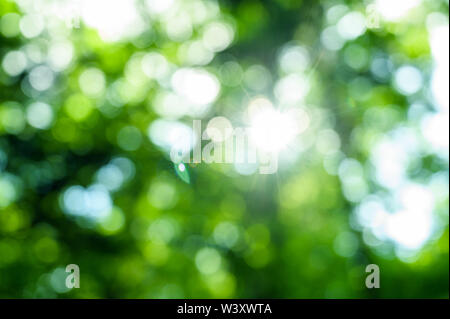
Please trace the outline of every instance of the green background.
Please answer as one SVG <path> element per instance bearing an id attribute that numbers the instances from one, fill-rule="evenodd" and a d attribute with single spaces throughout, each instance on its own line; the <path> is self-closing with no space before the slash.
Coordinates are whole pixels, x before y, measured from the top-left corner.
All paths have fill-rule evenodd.
<path id="1" fill-rule="evenodd" d="M 164 21 L 149 15 L 142 1 L 136 1 L 137 11 L 146 24 L 139 34 L 109 41 L 82 19 L 79 27 L 69 28 L 48 13 L 42 12 L 46 27 L 36 36 L 24 35 L 18 20 L 28 13 L 14 1 L 0 0 L 0 59 L 4 62 L 0 72 L 0 298 L 429 298 L 448 298 L 449 256 L 448 219 L 448 155 L 429 147 L 420 124 L 425 115 L 440 110 L 429 90 L 435 61 L 430 46 L 430 33 L 427 23 L 432 12 L 448 20 L 448 1 L 423 1 L 399 21 L 387 21 L 381 16 L 379 25 L 352 39 L 343 40 L 334 50 L 327 45 L 323 30 L 335 25 L 346 12 L 355 11 L 367 16 L 369 1 L 215 1 L 185 0 L 176 2 L 191 9 L 180 10 L 191 18 L 203 10 L 212 14 L 192 26 L 191 35 L 168 36 L 166 25 L 175 18 Z M 284 48 L 298 46 L 308 51 L 309 63 L 300 73 L 310 82 L 308 94 L 292 107 L 302 107 L 310 116 L 310 126 L 302 136 L 304 147 L 297 159 L 287 163 L 280 161 L 278 173 L 271 175 L 239 175 L 231 164 L 189 165 L 181 173 L 169 159 L 167 151 L 157 146 L 147 133 L 150 125 L 164 116 L 154 108 L 159 93 L 170 91 L 170 84 L 146 77 L 139 66 L 141 56 L 156 51 L 176 69 L 184 67 L 201 68 L 218 78 L 220 93 L 203 116 L 182 115 L 176 120 L 190 126 L 193 119 L 203 119 L 204 126 L 214 116 L 225 116 L 239 127 L 241 115 L 254 97 L 264 96 L 278 104 L 274 88 L 287 71 L 279 63 Z M 355 216 L 365 196 L 375 195 L 387 204 L 391 213 L 395 211 L 395 189 L 381 185 L 373 173 L 376 166 L 370 158 L 378 141 L 387 136 L 394 139 L 397 128 L 408 128 L 416 134 L 411 143 L 421 150 L 408 155 L 405 180 L 419 184 L 434 195 L 432 232 L 417 249 L 407 252 L 392 238 L 377 238 L 370 227 L 362 225 Z M 113 190 L 99 192 L 112 200 L 107 218 L 71 214 L 64 203 L 64 195 L 74 187 L 83 193 L 101 178 L 99 172 L 105 167 L 114 169 L 104 174 L 108 185 L 119 175 L 119 186 Z M 232 28 L 233 42 L 204 65 L 192 63 L 182 48 L 189 40 L 201 38 L 204 24 L 220 20 Z M 72 45 L 73 53 L 69 64 L 53 72 L 53 85 L 42 90 L 36 89 L 43 80 L 29 80 L 34 67 L 44 65 L 54 39 L 63 39 Z M 395 86 L 394 73 L 401 65 L 413 65 L 422 74 L 423 86 L 416 92 L 407 95 Z M 31 118 L 29 104 L 42 101 L 51 107 L 52 122 L 41 129 Z M 98 95 L 88 94 L 90 85 L 96 86 L 96 77 L 83 89 L 79 79 L 84 71 L 94 68 L 103 75 L 105 85 Z M 5 55 L 18 49 L 29 61 L 18 75 L 5 71 Z M 81 272 L 81 288 L 69 290 L 64 286 L 67 264 L 78 264 Z M 365 266 L 377 263 L 381 273 L 381 289 L 367 289 Z M 319 147 L 318 137 L 324 128 L 338 135 L 338 153 L 327 152 L 337 146 L 327 140 Z M 346 177 L 329 167 L 344 160 L 361 174 Z M 110 7 L 104 6 L 100 16 L 108 16 Z M 372 64 L 380 56 L 385 66 Z M 416 103 L 422 104 L 421 112 L 414 112 Z M 330 9 L 341 4 L 342 12 Z"/>

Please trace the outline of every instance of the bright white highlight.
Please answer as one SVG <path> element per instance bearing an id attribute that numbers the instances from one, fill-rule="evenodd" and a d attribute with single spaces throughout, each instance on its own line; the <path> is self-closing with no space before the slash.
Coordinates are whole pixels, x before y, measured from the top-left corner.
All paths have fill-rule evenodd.
<path id="1" fill-rule="evenodd" d="M 227 118 L 223 117 L 215 117 L 208 122 L 206 130 L 206 134 L 215 142 L 222 142 L 228 139 L 233 133 L 233 127 L 231 123 Z"/>
<path id="2" fill-rule="evenodd" d="M 432 150 L 448 160 L 449 152 L 449 117 L 448 113 L 441 112 L 439 113 L 431 114 L 427 114 L 422 121 L 421 124 L 422 133 L 427 141 L 429 142 Z"/>
<path id="3" fill-rule="evenodd" d="M 164 77 L 168 76 L 169 70 L 170 72 L 170 67 L 168 62 L 164 56 L 158 53 L 154 52 L 150 52 L 143 57 L 141 63 L 144 74 L 151 79 L 155 79 L 160 80 L 164 79 Z"/>
<path id="4" fill-rule="evenodd" d="M 395 207 L 399 208 L 392 213 L 388 212 L 385 205 L 380 198 L 373 196 L 367 197 L 357 208 L 355 212 L 358 220 L 360 224 L 368 229 L 380 240 L 392 240 L 398 249 L 397 253 L 402 253 L 402 250 L 416 251 L 422 247 L 431 236 L 433 229 L 433 218 L 432 213 L 435 204 L 435 200 L 431 192 L 425 187 L 419 184 L 411 183 L 407 183 L 394 192 Z"/>
<path id="5" fill-rule="evenodd" d="M 422 87 L 423 81 L 421 72 L 416 68 L 412 66 L 402 66 L 396 71 L 395 76 L 395 85 L 400 92 L 406 95 L 411 95 L 419 91 Z"/>
<path id="6" fill-rule="evenodd" d="M 85 0 L 81 2 L 82 14 L 82 18 L 87 25 L 97 30 L 102 39 L 106 41 L 113 42 L 118 41 L 122 39 L 136 36 L 144 29 L 145 25 L 135 7 L 134 1 L 124 0 L 116 0 L 112 1 L 106 0 Z"/>
<path id="7" fill-rule="evenodd" d="M 366 20 L 363 14 L 356 12 L 350 12 L 340 19 L 337 25 L 337 29 L 342 38 L 347 40 L 351 40 L 355 39 L 365 33 L 366 29 Z"/>
<path id="8" fill-rule="evenodd" d="M 416 184 L 408 184 L 401 188 L 397 196 L 402 205 L 404 210 L 397 212 L 389 217 L 386 224 L 386 232 L 389 237 L 405 248 L 410 249 L 417 249 L 421 247 L 431 234 L 432 230 L 432 211 L 434 207 L 434 199 L 432 193 L 423 186 Z"/>
<path id="9" fill-rule="evenodd" d="M 27 38 L 32 38 L 36 37 L 41 34 L 45 27 L 44 20 L 41 15 L 35 14 L 28 14 L 21 18 L 20 23 L 20 29 L 23 35 Z"/>
<path id="10" fill-rule="evenodd" d="M 61 71 L 67 68 L 71 62 L 73 58 L 74 50 L 71 42 L 67 41 L 59 41 L 52 44 L 49 50 L 48 57 L 49 66 L 50 65 L 54 71 Z"/>
<path id="11" fill-rule="evenodd" d="M 250 139 L 260 149 L 267 152 L 277 152 L 283 149 L 294 139 L 298 132 L 298 127 L 294 118 L 289 113 L 282 113 L 274 109 L 264 109 L 255 115 L 251 120 Z"/>
<path id="12" fill-rule="evenodd" d="M 341 49 L 345 43 L 345 38 L 344 40 L 338 31 L 338 30 L 336 26 L 331 26 L 322 31 L 321 36 L 321 42 L 325 48 L 331 51 L 336 51 Z"/>
<path id="13" fill-rule="evenodd" d="M 353 159 L 346 159 L 341 162 L 338 170 L 339 176 L 342 184 L 344 196 L 351 202 L 357 202 L 367 195 L 368 191 L 368 187 L 364 175 L 364 171 L 362 166 L 357 160 Z"/>
<path id="14" fill-rule="evenodd" d="M 291 74 L 284 77 L 278 81 L 275 87 L 274 91 L 275 95 L 279 101 L 283 104 L 290 104 L 298 102 L 302 100 L 306 96 L 308 92 L 310 87 L 308 81 L 303 77 L 297 74 Z"/>
<path id="15" fill-rule="evenodd" d="M 380 13 L 385 20 L 390 21 L 397 21 L 405 17 L 408 12 L 413 8 L 417 6 L 421 3 L 421 0 L 376 0 L 375 6 L 376 10 Z"/>
<path id="16" fill-rule="evenodd" d="M 20 51 L 9 51 L 4 57 L 2 62 L 2 66 L 4 70 L 8 75 L 12 76 L 16 76 L 20 74 L 24 71 L 27 66 L 27 59 L 25 55 L 25 54 Z"/>
<path id="17" fill-rule="evenodd" d="M 149 13 L 156 14 L 160 14 L 165 12 L 170 9 L 173 5 L 175 1 L 173 0 L 146 0 L 145 4 Z"/>
<path id="18" fill-rule="evenodd" d="M 45 91 L 49 89 L 50 89 L 54 82 L 54 78 L 55 76 L 53 71 L 48 67 L 44 65 L 40 66 L 33 68 L 29 74 L 29 81 L 31 85 L 35 90 L 40 91 Z"/>
<path id="19" fill-rule="evenodd" d="M 81 89 L 83 93 L 91 97 L 100 97 L 103 93 L 105 89 L 105 77 L 102 71 L 95 68 L 91 68 L 86 70 L 80 75 L 79 80 L 79 84 Z"/>
<path id="20" fill-rule="evenodd" d="M 160 119 L 153 122 L 150 126 L 148 130 L 148 135 L 151 141 L 156 145 L 160 147 L 164 150 L 169 152 L 173 149 L 177 149 L 184 154 L 186 154 L 191 151 L 194 146 L 194 133 L 192 129 L 188 126 L 182 123 L 175 121 L 162 120 Z"/>
<path id="21" fill-rule="evenodd" d="M 305 71 L 309 65 L 310 59 L 308 51 L 304 48 L 300 46 L 289 46 L 291 47 L 284 48 L 279 58 L 279 62 L 281 70 L 286 73 L 301 72 Z"/>
<path id="22" fill-rule="evenodd" d="M 203 42 L 206 48 L 214 52 L 219 52 L 224 50 L 230 45 L 233 40 L 234 36 L 234 32 L 232 28 L 228 25 L 224 23 L 218 22 L 212 22 L 206 26 L 203 36 Z"/>
<path id="23" fill-rule="evenodd" d="M 86 189 L 81 186 L 72 186 L 64 192 L 62 199 L 62 205 L 66 213 L 72 215 L 85 217 L 96 220 L 108 217 L 112 209 L 112 200 L 109 193 L 105 187 L 99 184 L 95 184 Z"/>
<path id="24" fill-rule="evenodd" d="M 220 84 L 216 77 L 205 70 L 190 68 L 183 68 L 176 71 L 172 77 L 171 81 L 173 89 L 181 96 L 187 99 L 187 102 L 198 105 L 206 105 L 214 102 L 218 95 L 220 90 Z"/>
<path id="25" fill-rule="evenodd" d="M 49 127 L 53 120 L 53 113 L 52 109 L 48 104 L 40 102 L 35 102 L 28 106 L 26 115 L 28 123 L 32 126 L 39 129 L 45 129 Z"/>
<path id="26" fill-rule="evenodd" d="M 430 44 L 436 65 L 432 77 L 432 92 L 437 102 L 437 106 L 441 109 L 449 111 L 449 89 L 448 91 L 449 83 L 449 27 L 447 21 L 447 25 L 435 27 L 431 31 Z"/>
<path id="27" fill-rule="evenodd" d="M 180 118 L 189 113 L 189 105 L 185 102 L 183 98 L 176 94 L 172 92 L 168 91 L 162 91 L 157 94 L 153 103 L 153 107 L 158 114 L 168 119 L 176 119 Z"/>

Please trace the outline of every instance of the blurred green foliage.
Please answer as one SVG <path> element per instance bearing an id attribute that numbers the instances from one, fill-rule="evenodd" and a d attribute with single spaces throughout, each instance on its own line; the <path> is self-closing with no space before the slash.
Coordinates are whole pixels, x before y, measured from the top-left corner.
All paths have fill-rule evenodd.
<path id="1" fill-rule="evenodd" d="M 370 10 L 371 1 L 316 1 L 308 0 L 236 1 L 183 0 L 167 1 L 91 1 L 79 10 L 82 17 L 62 15 L 50 10 L 53 1 L 0 0 L 0 239 L 0 298 L 385 298 L 448 297 L 449 256 L 448 201 L 448 115 L 448 85 L 443 99 L 436 95 L 433 77 L 448 84 L 448 71 L 438 75 L 440 54 L 448 54 L 448 1 L 423 0 L 399 17 Z M 243 174 L 231 164 L 173 165 L 166 150 L 150 132 L 153 124 L 162 118 L 191 126 L 192 119 L 202 119 L 204 123 L 216 116 L 224 116 L 243 127 L 248 104 L 262 96 L 279 106 L 302 109 L 308 117 L 308 127 L 281 158 L 276 175 Z M 181 68 L 199 69 L 206 78 L 181 98 L 172 77 Z M 381 289 L 365 288 L 365 266 L 376 263 L 381 268 Z M 69 290 L 64 286 L 67 264 L 78 264 L 81 271 L 81 288 Z M 447 47 L 433 52 L 432 31 L 447 27 Z M 189 98 L 209 99 L 205 104 L 183 106 Z M 373 26 L 361 24 L 360 17 L 376 19 Z M 215 78 L 221 91 L 213 97 L 214 82 Z M 73 2 L 61 1 L 67 9 Z M 301 97 L 295 92 L 308 91 Z"/>

